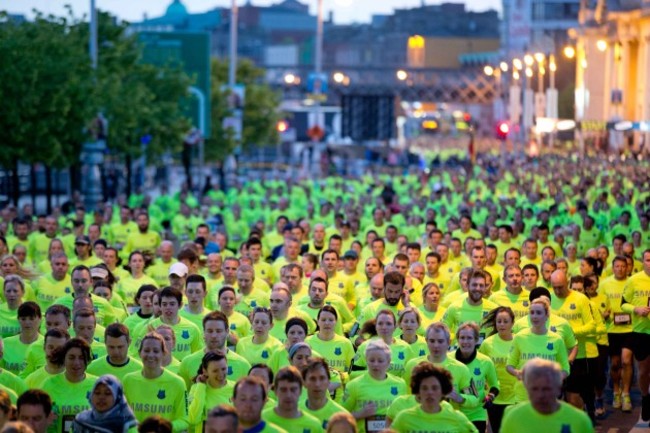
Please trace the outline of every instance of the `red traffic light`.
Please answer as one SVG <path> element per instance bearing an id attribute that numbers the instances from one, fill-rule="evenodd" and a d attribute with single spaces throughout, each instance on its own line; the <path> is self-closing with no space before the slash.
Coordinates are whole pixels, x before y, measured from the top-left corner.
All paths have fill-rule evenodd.
<path id="1" fill-rule="evenodd" d="M 497 125 L 496 132 L 497 138 L 502 140 L 506 140 L 508 135 L 510 131 L 510 127 L 508 123 L 506 122 L 499 122 Z"/>

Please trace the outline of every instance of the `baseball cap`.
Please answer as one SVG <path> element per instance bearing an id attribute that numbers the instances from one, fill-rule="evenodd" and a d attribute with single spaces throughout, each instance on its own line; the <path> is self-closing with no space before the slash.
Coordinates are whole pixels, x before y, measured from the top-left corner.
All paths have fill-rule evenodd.
<path id="1" fill-rule="evenodd" d="M 75 244 L 79 244 L 90 245 L 90 240 L 88 236 L 83 235 L 81 236 L 76 237 L 75 242 Z"/>
<path id="2" fill-rule="evenodd" d="M 172 265 L 171 266 L 169 270 L 169 275 L 176 275 L 180 277 L 185 277 L 188 273 L 188 269 L 186 265 L 180 262 L 177 262 Z"/>
<path id="3" fill-rule="evenodd" d="M 353 250 L 347 250 L 343 256 L 344 259 L 357 259 L 359 258 L 357 252 Z"/>
<path id="4" fill-rule="evenodd" d="M 107 270 L 101 267 L 92 267 L 90 270 L 91 278 L 99 278 L 103 279 L 107 278 L 108 274 Z"/>

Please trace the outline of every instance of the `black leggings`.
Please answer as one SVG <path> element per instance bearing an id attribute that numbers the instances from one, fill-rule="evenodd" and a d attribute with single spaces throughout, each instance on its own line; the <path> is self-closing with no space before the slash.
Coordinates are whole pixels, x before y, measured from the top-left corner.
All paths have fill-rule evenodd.
<path id="1" fill-rule="evenodd" d="M 504 413 L 505 409 L 511 405 L 503 404 L 494 404 L 494 403 L 487 408 L 488 413 L 489 425 L 490 423 L 492 433 L 499 433 Z"/>
<path id="2" fill-rule="evenodd" d="M 477 429 L 479 433 L 486 433 L 487 426 L 487 422 L 485 421 L 472 421 L 472 423 Z"/>

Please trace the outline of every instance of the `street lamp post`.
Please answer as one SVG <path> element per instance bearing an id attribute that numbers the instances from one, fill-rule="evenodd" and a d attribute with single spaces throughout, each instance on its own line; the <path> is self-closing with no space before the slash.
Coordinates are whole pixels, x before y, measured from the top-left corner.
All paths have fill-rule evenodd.
<path id="1" fill-rule="evenodd" d="M 229 79 L 228 83 L 231 91 L 232 92 L 236 83 L 237 55 L 238 33 L 238 11 L 237 0 L 232 0 L 230 15 L 230 40 L 229 55 L 230 59 L 229 68 Z"/>

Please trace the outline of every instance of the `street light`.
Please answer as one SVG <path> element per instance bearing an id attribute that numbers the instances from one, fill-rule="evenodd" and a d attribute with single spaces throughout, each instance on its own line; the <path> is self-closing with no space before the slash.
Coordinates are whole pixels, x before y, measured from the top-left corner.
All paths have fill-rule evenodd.
<path id="1" fill-rule="evenodd" d="M 524 63 L 529 67 L 533 65 L 534 61 L 534 59 L 532 55 L 528 54 L 527 53 L 524 57 Z"/>
<path id="2" fill-rule="evenodd" d="M 602 39 L 598 40 L 596 44 L 597 48 L 600 52 L 603 52 L 607 50 L 608 46 L 608 45 L 607 41 L 606 41 Z"/>
<path id="3" fill-rule="evenodd" d="M 523 65 L 522 61 L 518 58 L 514 58 L 516 59 L 513 59 L 513 68 L 519 71 L 523 69 Z"/>
<path id="4" fill-rule="evenodd" d="M 335 72 L 333 75 L 333 79 L 335 82 L 340 84 L 341 83 L 345 80 L 345 76 L 343 73 L 339 72 Z"/>
<path id="5" fill-rule="evenodd" d="M 507 72 L 508 72 L 509 67 L 507 62 L 503 61 L 500 64 L 500 68 L 504 73 Z"/>
<path id="6" fill-rule="evenodd" d="M 284 82 L 288 85 L 290 85 L 297 84 L 299 79 L 298 78 L 297 76 L 291 73 L 288 73 L 284 75 Z"/>
<path id="7" fill-rule="evenodd" d="M 488 65 L 487 64 L 484 68 L 484 71 L 485 75 L 489 76 L 493 76 L 495 72 L 495 70 L 492 66 Z"/>
<path id="8" fill-rule="evenodd" d="M 401 81 L 405 81 L 408 77 L 408 73 L 406 71 L 402 70 L 398 70 L 396 73 L 397 79 Z"/>
<path id="9" fill-rule="evenodd" d="M 564 56 L 569 59 L 571 59 L 575 58 L 576 52 L 575 48 L 572 46 L 566 46 L 563 51 Z"/>

